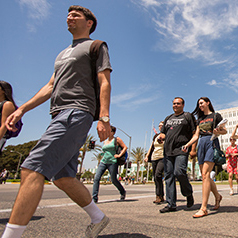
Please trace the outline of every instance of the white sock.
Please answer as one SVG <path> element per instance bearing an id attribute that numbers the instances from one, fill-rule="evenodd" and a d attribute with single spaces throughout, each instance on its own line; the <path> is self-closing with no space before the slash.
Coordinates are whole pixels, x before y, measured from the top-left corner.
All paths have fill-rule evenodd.
<path id="1" fill-rule="evenodd" d="M 210 176 L 211 179 L 214 180 L 216 174 L 215 171 L 211 171 Z"/>
<path id="2" fill-rule="evenodd" d="M 91 223 L 97 223 L 101 222 L 101 221 L 105 215 L 104 214 L 97 206 L 94 202 L 93 199 L 90 204 L 82 208 L 89 214 L 87 215 L 89 215 L 91 219 Z"/>
<path id="3" fill-rule="evenodd" d="M 2 238 L 20 238 L 26 227 L 27 226 L 18 225 L 14 224 L 10 224 L 8 222 L 5 228 L 5 230 L 2 236 Z"/>

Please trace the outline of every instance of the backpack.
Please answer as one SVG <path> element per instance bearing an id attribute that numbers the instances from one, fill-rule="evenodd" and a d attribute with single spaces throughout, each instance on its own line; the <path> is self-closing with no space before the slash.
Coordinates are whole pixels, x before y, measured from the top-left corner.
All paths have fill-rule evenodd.
<path id="1" fill-rule="evenodd" d="M 99 83 L 97 77 L 96 66 L 96 62 L 99 56 L 99 51 L 102 44 L 105 44 L 107 46 L 106 42 L 98 40 L 94 40 L 90 47 L 91 66 L 92 72 L 92 79 L 94 84 L 94 88 L 96 101 L 96 109 L 94 117 L 94 121 L 96 121 L 99 119 L 100 107 L 100 88 Z"/>
<path id="2" fill-rule="evenodd" d="M 128 155 L 127 150 L 121 157 L 117 158 L 117 164 L 119 165 L 123 165 L 125 164 L 128 157 Z M 123 149 L 120 145 L 118 147 L 117 144 L 117 138 L 116 136 L 114 142 L 116 154 L 120 154 Z"/>
<path id="3" fill-rule="evenodd" d="M 15 126 L 17 129 L 18 130 L 14 132 L 12 131 L 7 130 L 6 134 L 5 135 L 6 139 L 9 139 L 13 137 L 17 137 L 19 134 L 22 128 L 23 124 L 21 120 L 21 118 L 15 125 Z M 0 115 L 2 115 L 2 111 L 3 105 L 6 101 L 4 101 L 0 103 Z M 16 109 L 18 108 L 16 105 Z"/>

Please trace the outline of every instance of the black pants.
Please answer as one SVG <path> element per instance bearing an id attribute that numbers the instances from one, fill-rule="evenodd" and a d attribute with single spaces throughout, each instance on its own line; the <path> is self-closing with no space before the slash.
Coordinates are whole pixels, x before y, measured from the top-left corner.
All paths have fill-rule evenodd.
<path id="1" fill-rule="evenodd" d="M 152 162 L 152 166 L 154 179 L 156 190 L 156 192 L 155 190 L 157 196 L 159 196 L 163 197 L 164 195 L 164 188 L 162 178 L 163 178 L 164 164 L 163 159 L 158 159 L 160 160 L 150 161 Z"/>

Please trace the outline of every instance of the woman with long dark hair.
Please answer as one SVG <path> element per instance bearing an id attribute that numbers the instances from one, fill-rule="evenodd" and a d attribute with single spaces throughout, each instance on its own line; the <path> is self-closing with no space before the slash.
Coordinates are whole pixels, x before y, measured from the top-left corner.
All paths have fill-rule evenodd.
<path id="1" fill-rule="evenodd" d="M 13 94 L 12 86 L 8 83 L 4 81 L 0 81 L 0 116 L 1 120 L 0 129 L 0 151 L 2 151 L 7 139 L 7 129 L 5 125 L 5 122 L 8 116 L 14 112 L 16 108 L 16 105 L 13 99 L 12 93 Z"/>
<path id="2" fill-rule="evenodd" d="M 191 113 L 197 117 L 197 128 L 195 133 L 193 137 L 182 149 L 185 150 L 199 139 L 197 154 L 200 169 L 202 176 L 203 181 L 202 188 L 202 204 L 200 210 L 192 217 L 199 218 L 208 215 L 207 209 L 207 205 L 210 193 L 211 190 L 215 197 L 215 205 L 213 210 L 218 210 L 222 199 L 222 196 L 218 193 L 216 185 L 212 179 L 210 178 L 210 174 L 214 166 L 214 146 L 220 149 L 218 138 L 211 140 L 212 134 L 218 135 L 228 133 L 225 127 L 215 128 L 221 120 L 222 122 L 222 117 L 219 113 L 215 113 L 215 111 L 209 98 L 205 97 L 198 98 L 196 109 Z"/>

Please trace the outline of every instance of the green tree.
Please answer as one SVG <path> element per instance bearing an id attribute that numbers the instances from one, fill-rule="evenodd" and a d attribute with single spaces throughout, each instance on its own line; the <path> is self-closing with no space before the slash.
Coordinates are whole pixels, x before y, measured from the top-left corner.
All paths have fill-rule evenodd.
<path id="1" fill-rule="evenodd" d="M 92 139 L 92 141 L 96 141 L 96 140 L 93 136 L 89 134 L 87 137 L 86 141 L 82 147 L 80 148 L 79 153 L 80 151 L 79 156 L 79 165 L 80 163 L 79 177 L 81 177 L 82 170 L 83 164 L 85 157 L 87 151 L 97 151 L 101 150 L 101 146 L 96 144 L 95 143 L 95 148 L 93 149 L 88 148 L 89 143 Z"/>
<path id="2" fill-rule="evenodd" d="M 81 176 L 84 178 L 88 180 L 88 179 L 91 180 L 94 176 L 94 174 L 92 172 L 88 171 L 87 171 Z"/>
<path id="3" fill-rule="evenodd" d="M 22 163 L 29 154 L 32 148 L 36 145 L 37 141 L 31 141 L 23 144 L 19 144 L 15 146 L 11 145 L 8 146 L 3 149 L 0 159 L 0 169 L 6 168 L 9 171 L 13 173 L 15 173 L 17 169 L 19 161 L 21 166 Z M 20 157 L 21 157 L 21 161 L 20 162 Z"/>
<path id="4" fill-rule="evenodd" d="M 135 162 L 137 165 L 137 170 L 136 181 L 138 182 L 139 175 L 139 171 L 140 165 L 143 161 L 144 157 L 144 149 L 141 147 L 137 147 L 134 149 L 132 149 L 132 153 L 131 154 L 134 159 L 133 162 Z"/>
<path id="5" fill-rule="evenodd" d="M 97 166 L 99 166 L 99 164 L 103 157 L 103 153 L 104 152 L 100 151 L 97 153 L 93 153 L 94 157 L 93 156 L 92 161 L 97 161 L 97 163 L 98 161 Z"/>

